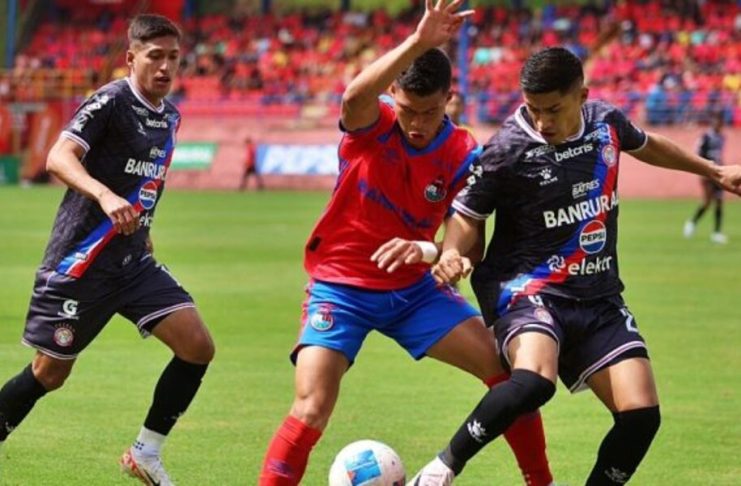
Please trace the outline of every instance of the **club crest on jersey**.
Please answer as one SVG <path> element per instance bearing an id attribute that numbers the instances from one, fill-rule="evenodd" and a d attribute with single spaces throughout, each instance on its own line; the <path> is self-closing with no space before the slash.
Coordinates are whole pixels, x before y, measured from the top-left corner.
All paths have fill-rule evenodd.
<path id="1" fill-rule="evenodd" d="M 431 202 L 440 202 L 446 197 L 447 193 L 444 182 L 442 177 L 438 177 L 435 181 L 426 186 L 424 195 L 427 200 Z"/>
<path id="2" fill-rule="evenodd" d="M 586 224 L 581 231 L 579 238 L 579 243 L 582 250 L 588 254 L 594 254 L 600 252 L 605 247 L 607 239 L 607 231 L 605 226 L 600 220 L 593 220 Z"/>
<path id="3" fill-rule="evenodd" d="M 74 331 L 72 327 L 67 324 L 61 324 L 56 327 L 53 337 L 54 340 L 57 345 L 63 347 L 67 347 L 71 346 L 74 340 Z"/>
<path id="4" fill-rule="evenodd" d="M 156 183 L 152 181 L 148 181 L 140 188 L 139 195 L 139 201 L 144 209 L 150 210 L 155 206 L 157 198 L 157 187 Z"/>
<path id="5" fill-rule="evenodd" d="M 603 147 L 601 152 L 604 163 L 609 167 L 614 166 L 618 158 L 616 149 L 613 145 L 609 144 Z"/>
<path id="6" fill-rule="evenodd" d="M 331 308 L 328 306 L 322 306 L 313 314 L 312 314 L 309 320 L 311 326 L 318 331 L 326 331 L 332 328 L 334 323 L 333 317 L 331 313 Z"/>

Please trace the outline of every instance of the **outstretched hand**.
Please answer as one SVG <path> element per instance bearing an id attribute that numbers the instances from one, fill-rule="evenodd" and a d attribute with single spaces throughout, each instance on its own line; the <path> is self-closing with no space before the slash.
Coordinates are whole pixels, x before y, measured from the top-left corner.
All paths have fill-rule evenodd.
<path id="1" fill-rule="evenodd" d="M 721 166 L 719 169 L 718 182 L 724 189 L 741 196 L 741 165 L 729 165 L 727 166 Z"/>
<path id="2" fill-rule="evenodd" d="M 416 31 L 420 41 L 428 48 L 433 48 L 445 43 L 454 37 L 464 22 L 465 18 L 473 14 L 475 10 L 468 10 L 456 12 L 465 0 L 438 0 L 433 4 L 433 0 L 426 0 L 425 5 L 425 13 L 418 25 Z"/>

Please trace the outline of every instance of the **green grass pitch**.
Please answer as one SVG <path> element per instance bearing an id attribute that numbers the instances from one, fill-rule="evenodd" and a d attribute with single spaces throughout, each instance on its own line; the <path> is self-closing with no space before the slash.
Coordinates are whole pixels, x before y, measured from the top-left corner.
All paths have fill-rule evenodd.
<path id="1" fill-rule="evenodd" d="M 153 236 L 157 255 L 194 296 L 217 344 L 216 358 L 194 403 L 172 433 L 163 457 L 176 483 L 183 485 L 254 485 L 267 442 L 286 413 L 292 398 L 293 370 L 287 358 L 297 333 L 305 277 L 301 264 L 303 242 L 329 196 L 325 193 L 202 193 L 170 191 L 164 198 L 157 213 Z M 726 225 L 731 244 L 715 247 L 708 241 L 710 218 L 705 217 L 694 240 L 683 240 L 680 228 L 696 202 L 686 201 L 623 201 L 621 205 L 620 266 L 627 289 L 625 296 L 650 347 L 662 402 L 663 426 L 632 485 L 741 485 L 741 351 L 741 278 L 741 203 L 728 203 Z M 154 339 L 142 341 L 131 324 L 117 316 L 79 359 L 65 387 L 41 400 L 28 418 L 0 449 L 0 485 L 97 485 L 136 484 L 119 473 L 116 461 L 135 436 L 143 420 L 156 380 L 170 353 Z M 313 455 L 303 485 L 324 485 L 332 458 L 343 445 L 360 438 L 375 438 L 391 444 L 402 456 L 410 476 L 442 447 L 485 390 L 475 379 L 428 359 L 416 364 L 392 342 L 372 334 L 345 382 L 333 420 Z M 61 193 L 59 188 L 0 188 L 0 384 L 16 373 L 31 359 L 32 351 L 19 344 L 32 283 Z M 574 486 L 584 483 L 599 443 L 612 418 L 589 392 L 570 396 L 562 387 L 543 411 L 552 466 L 558 481 Z M 472 461 L 457 485 L 521 485 L 511 453 L 499 440 Z"/>

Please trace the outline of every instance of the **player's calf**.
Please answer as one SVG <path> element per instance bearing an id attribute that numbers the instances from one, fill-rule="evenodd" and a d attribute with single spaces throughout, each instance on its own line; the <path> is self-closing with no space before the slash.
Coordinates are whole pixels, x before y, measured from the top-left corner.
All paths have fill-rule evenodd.
<path id="1" fill-rule="evenodd" d="M 659 406 L 644 408 L 614 413 L 614 426 L 607 434 L 599 449 L 597 461 L 587 481 L 587 486 L 607 486 L 626 483 L 631 478 L 647 451 L 660 425 L 660 415 Z"/>
<path id="2" fill-rule="evenodd" d="M 517 369 L 512 372 L 510 379 L 492 388 L 484 397 L 463 425 L 454 436 L 449 445 L 441 455 L 441 459 L 458 475 L 466 462 L 487 444 L 503 433 L 520 415 L 536 410 L 550 399 L 555 392 L 555 383 L 529 370 Z"/>
<path id="3" fill-rule="evenodd" d="M 21 422 L 35 405 L 36 401 L 42 397 L 47 393 L 47 389 L 37 380 L 32 371 L 32 365 L 28 365 L 23 371 L 8 381 L 0 390 L 0 443 L 2 443 L 7 437 Z"/>

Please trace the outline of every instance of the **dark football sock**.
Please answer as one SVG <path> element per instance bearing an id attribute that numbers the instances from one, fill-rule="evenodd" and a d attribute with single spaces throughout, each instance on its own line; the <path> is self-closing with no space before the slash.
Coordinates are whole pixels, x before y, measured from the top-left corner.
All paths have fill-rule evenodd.
<path id="1" fill-rule="evenodd" d="M 647 451 L 660 425 L 660 417 L 659 406 L 614 413 L 614 425 L 605 437 L 600 447 L 596 463 L 587 481 L 587 486 L 608 486 L 625 483 L 631 478 Z"/>
<path id="2" fill-rule="evenodd" d="M 535 411 L 552 397 L 555 392 L 555 386 L 552 382 L 536 373 L 527 370 L 515 369 L 509 379 L 491 388 L 456 433 L 447 448 L 440 455 L 441 460 L 450 467 L 458 475 L 467 462 L 487 444 L 503 433 L 522 414 Z"/>
<path id="3" fill-rule="evenodd" d="M 699 206 L 695 213 L 695 214 L 692 219 L 693 223 L 697 223 L 701 218 L 704 214 L 707 209 L 707 206 L 702 205 L 704 206 Z"/>
<path id="4" fill-rule="evenodd" d="M 8 381 L 0 391 L 0 441 L 4 441 L 13 429 L 17 427 L 30 411 L 38 400 L 48 392 L 35 377 L 32 371 L 32 366 L 30 363 L 23 371 Z"/>
<path id="5" fill-rule="evenodd" d="M 175 355 L 163 372 L 155 388 L 153 400 L 144 424 L 146 428 L 164 435 L 168 434 L 178 419 L 186 410 L 196 394 L 208 366 L 207 364 L 196 364 L 185 362 Z"/>
<path id="6" fill-rule="evenodd" d="M 720 233 L 722 228 L 723 210 L 723 206 L 721 202 L 719 201 L 716 206 L 715 211 L 715 220 L 714 222 L 715 232 Z"/>

